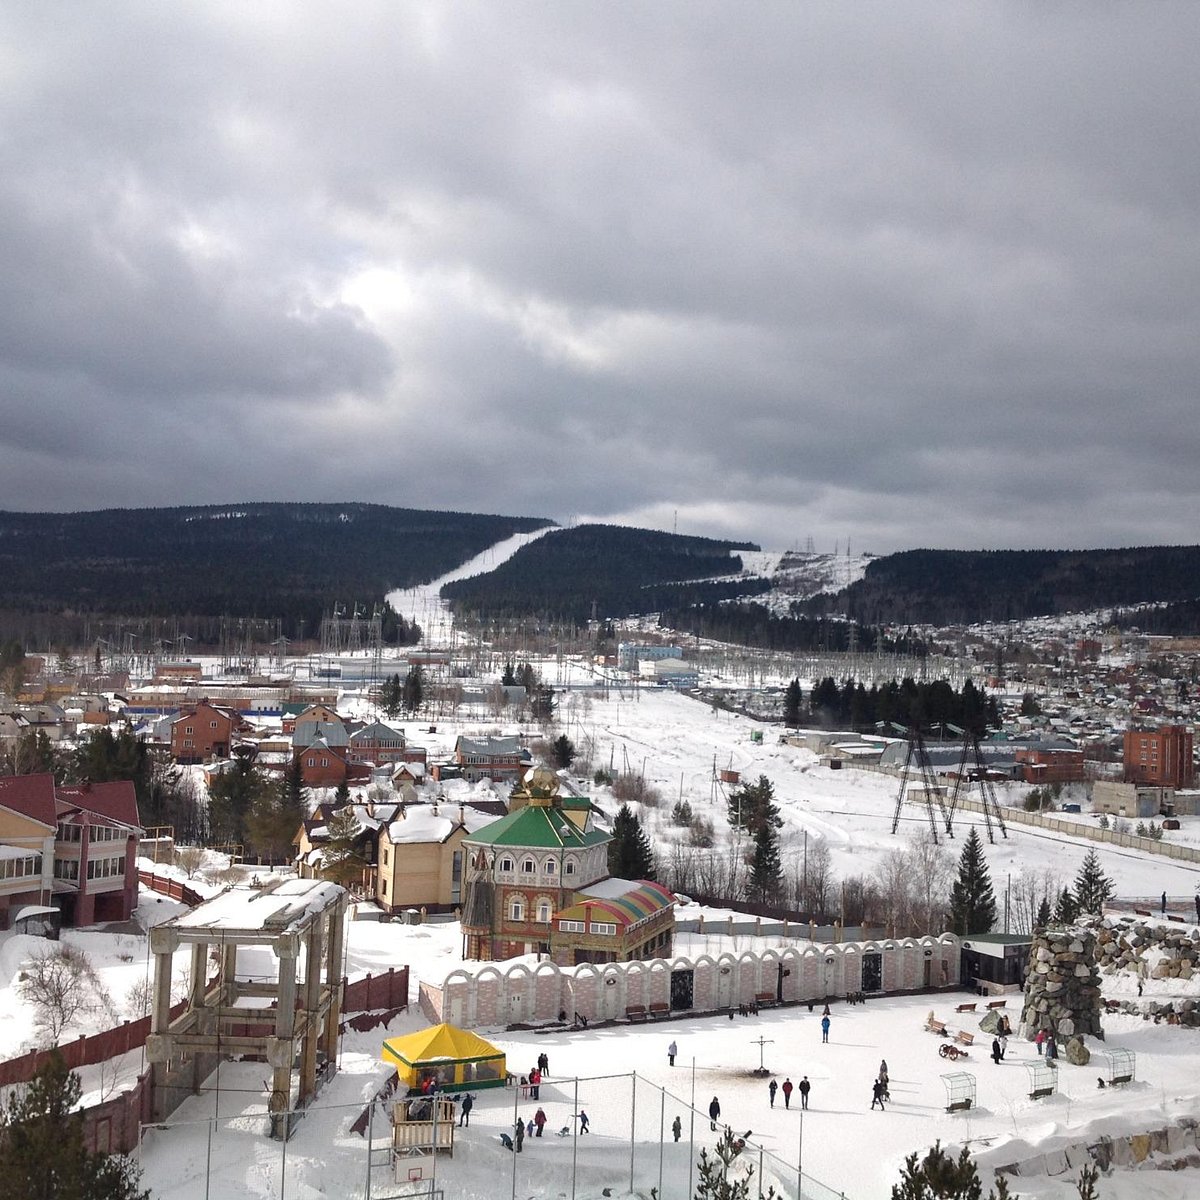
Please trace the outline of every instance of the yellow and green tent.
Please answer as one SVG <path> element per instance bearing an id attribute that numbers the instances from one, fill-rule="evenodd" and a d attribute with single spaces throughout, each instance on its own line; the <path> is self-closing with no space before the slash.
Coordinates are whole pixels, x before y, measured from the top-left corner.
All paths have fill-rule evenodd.
<path id="1" fill-rule="evenodd" d="M 505 1054 L 476 1034 L 443 1023 L 403 1036 L 389 1039 L 382 1044 L 382 1060 L 396 1065 L 401 1083 L 411 1089 L 419 1089 L 427 1078 L 432 1078 L 443 1091 L 469 1090 L 503 1085 L 507 1075 Z"/>

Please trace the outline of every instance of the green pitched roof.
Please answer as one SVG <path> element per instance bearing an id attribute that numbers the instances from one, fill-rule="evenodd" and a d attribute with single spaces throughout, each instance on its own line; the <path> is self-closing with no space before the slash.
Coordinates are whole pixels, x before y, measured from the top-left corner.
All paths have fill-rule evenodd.
<path id="1" fill-rule="evenodd" d="M 530 804 L 482 828 L 466 839 L 468 843 L 498 846 L 543 848 L 582 848 L 605 843 L 610 840 L 610 834 L 598 829 L 582 832 L 558 809 Z"/>

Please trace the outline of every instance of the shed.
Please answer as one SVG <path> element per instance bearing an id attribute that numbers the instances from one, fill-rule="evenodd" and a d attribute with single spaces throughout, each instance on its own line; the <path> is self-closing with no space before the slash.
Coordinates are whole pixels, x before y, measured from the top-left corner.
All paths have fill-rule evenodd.
<path id="1" fill-rule="evenodd" d="M 411 1089 L 419 1089 L 426 1079 L 432 1079 L 442 1091 L 470 1090 L 504 1085 L 507 1076 L 505 1053 L 475 1034 L 444 1023 L 383 1042 L 382 1061 L 395 1064 L 402 1084 Z"/>

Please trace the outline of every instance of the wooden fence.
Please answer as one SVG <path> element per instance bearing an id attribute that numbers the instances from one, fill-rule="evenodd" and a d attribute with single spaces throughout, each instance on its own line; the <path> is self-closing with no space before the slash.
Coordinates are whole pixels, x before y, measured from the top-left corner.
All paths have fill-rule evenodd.
<path id="1" fill-rule="evenodd" d="M 180 901 L 191 907 L 195 907 L 203 902 L 205 898 L 178 879 L 139 869 L 138 876 L 139 883 L 159 893 Z"/>

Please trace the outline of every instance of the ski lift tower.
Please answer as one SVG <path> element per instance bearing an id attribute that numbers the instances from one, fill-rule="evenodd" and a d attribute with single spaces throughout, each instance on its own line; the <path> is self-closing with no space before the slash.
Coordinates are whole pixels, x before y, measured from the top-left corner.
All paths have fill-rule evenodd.
<path id="1" fill-rule="evenodd" d="M 953 834 L 942 797 L 942 790 L 936 779 L 923 735 L 918 724 L 906 727 L 887 721 L 890 727 L 904 736 L 907 742 L 907 752 L 898 792 L 891 833 L 897 832 L 912 773 L 916 772 L 920 778 L 933 842 L 938 845 L 938 819 L 935 810 L 935 803 L 940 811 L 948 836 L 952 838 Z"/>

